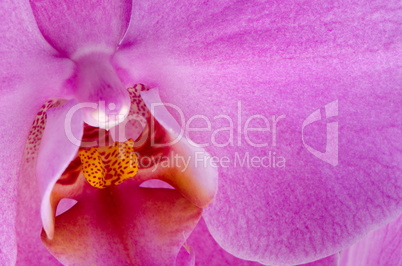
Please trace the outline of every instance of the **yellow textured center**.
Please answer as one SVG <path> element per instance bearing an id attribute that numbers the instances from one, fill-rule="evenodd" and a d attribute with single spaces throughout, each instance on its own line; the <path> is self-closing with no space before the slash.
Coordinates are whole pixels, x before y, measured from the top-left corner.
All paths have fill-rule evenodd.
<path id="1" fill-rule="evenodd" d="M 116 142 L 113 146 L 93 147 L 89 149 L 79 149 L 79 155 L 82 165 L 83 173 L 88 182 L 93 186 L 99 188 L 105 188 L 112 185 L 117 185 L 130 178 L 135 176 L 138 170 L 137 158 L 133 150 L 134 142 L 131 138 L 124 143 Z"/>

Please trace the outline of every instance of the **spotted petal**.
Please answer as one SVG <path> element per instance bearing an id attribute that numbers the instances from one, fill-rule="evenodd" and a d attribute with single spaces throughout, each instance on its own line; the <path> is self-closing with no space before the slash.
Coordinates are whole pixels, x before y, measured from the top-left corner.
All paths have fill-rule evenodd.
<path id="1" fill-rule="evenodd" d="M 16 219 L 17 200 L 29 195 L 31 191 L 22 191 L 18 189 L 21 161 L 25 145 L 31 125 L 42 104 L 50 97 L 62 96 L 63 81 L 72 73 L 72 65 L 69 61 L 59 58 L 56 51 L 44 40 L 37 27 L 33 14 L 27 1 L 10 1 L 6 0 L 0 2 L 0 17 L 2 22 L 0 26 L 0 104 L 0 160 L 2 200 L 0 214 L 1 225 L 0 234 L 0 261 L 6 264 L 14 264 L 17 258 L 17 247 L 19 257 L 29 245 L 21 231 L 20 218 L 30 219 L 29 214 L 23 212 L 20 217 Z M 38 257 L 43 257 L 44 262 L 48 262 L 49 255 L 38 253 Z M 34 173 L 30 172 L 30 178 L 34 180 Z"/>
<path id="2" fill-rule="evenodd" d="M 51 109 L 47 111 L 47 116 L 46 127 L 43 133 L 38 153 L 36 171 L 36 176 L 38 180 L 39 188 L 42 195 L 41 210 L 41 219 L 45 230 L 51 239 L 54 234 L 54 226 L 55 206 L 50 206 L 56 203 L 51 201 L 51 194 L 54 186 L 67 167 L 77 154 L 83 133 L 83 120 L 81 112 L 73 108 L 77 106 L 76 100 L 71 100 L 60 107 Z"/>
<path id="3" fill-rule="evenodd" d="M 73 99 L 62 106 L 63 102 L 53 100 L 49 100 L 39 112 L 32 126 L 26 145 L 21 168 L 21 176 L 19 180 L 18 194 L 17 224 L 20 241 L 20 249 L 18 253 L 18 263 L 26 264 L 34 260 L 47 264 L 55 262 L 55 259 L 51 257 L 41 243 L 38 236 L 43 224 L 50 236 L 53 234 L 54 212 L 58 202 L 50 193 L 56 181 L 78 151 L 77 141 L 82 134 L 82 116 L 79 110 L 71 117 L 69 117 L 69 112 L 76 102 Z M 31 255 L 35 254 L 35 258 Z"/>

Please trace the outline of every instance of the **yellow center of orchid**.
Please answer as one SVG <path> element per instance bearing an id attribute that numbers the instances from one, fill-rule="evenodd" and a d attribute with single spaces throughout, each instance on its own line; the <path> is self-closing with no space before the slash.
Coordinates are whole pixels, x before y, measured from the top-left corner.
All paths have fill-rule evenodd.
<path id="1" fill-rule="evenodd" d="M 138 170 L 138 166 L 137 157 L 133 150 L 134 142 L 131 138 L 124 143 L 116 142 L 111 146 L 93 147 L 89 149 L 79 149 L 79 155 L 81 162 L 84 176 L 89 183 L 93 186 L 101 189 L 113 185 L 117 185 L 130 178 L 135 176 Z"/>

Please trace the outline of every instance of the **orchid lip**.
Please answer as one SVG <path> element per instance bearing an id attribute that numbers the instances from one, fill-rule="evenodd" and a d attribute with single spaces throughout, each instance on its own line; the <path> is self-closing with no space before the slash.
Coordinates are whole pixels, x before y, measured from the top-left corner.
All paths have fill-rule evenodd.
<path id="1" fill-rule="evenodd" d="M 78 103 L 73 99 L 62 109 L 52 109 L 47 112 L 49 124 L 44 129 L 43 135 L 50 140 L 42 142 L 48 145 L 46 149 L 41 146 L 41 152 L 36 165 L 42 164 L 51 160 L 49 149 L 58 148 L 49 141 L 69 143 L 69 138 L 64 138 L 63 129 L 57 122 L 64 123 L 65 114 L 78 107 L 77 111 L 82 113 L 73 117 L 78 121 L 70 124 L 75 125 L 74 132 L 78 132 L 82 141 L 80 146 L 70 145 L 71 151 L 68 158 L 64 162 L 71 162 L 67 165 L 57 165 L 58 172 L 45 172 L 46 168 L 38 167 L 37 175 L 40 181 L 46 178 L 50 182 L 43 182 L 43 195 L 40 212 L 44 231 L 48 242 L 58 238 L 55 227 L 57 206 L 62 198 L 69 198 L 81 202 L 84 198 L 96 194 L 99 188 L 108 191 L 116 191 L 115 186 L 119 185 L 118 191 L 127 187 L 139 187 L 143 182 L 153 179 L 158 179 L 170 185 L 192 204 L 198 208 L 203 208 L 209 205 L 216 195 L 218 173 L 215 167 L 197 167 L 195 163 L 195 153 L 201 153 L 209 156 L 202 148 L 190 146 L 186 139 L 181 139 L 178 143 L 170 144 L 178 132 L 173 131 L 179 129 L 178 124 L 165 108 L 156 113 L 155 118 L 147 106 L 152 103 L 162 103 L 157 89 L 148 89 L 142 85 L 137 86 L 128 88 L 127 92 L 131 98 L 130 115 L 136 114 L 147 120 L 146 126 L 141 131 L 141 135 L 136 138 L 136 144 L 132 138 L 123 143 L 112 139 L 111 133 L 113 129 L 106 131 L 98 126 L 94 127 L 88 124 L 84 124 L 82 120 L 105 121 L 105 128 L 111 125 L 106 123 L 119 121 L 116 114 L 122 113 L 121 108 L 113 102 L 101 101 L 99 105 L 89 102 Z M 189 158 L 189 164 L 185 166 L 174 163 L 173 158 L 174 154 Z M 138 159 L 144 159 L 154 158 L 153 165 L 143 166 Z M 169 144 L 162 147 L 153 146 L 154 141 Z M 98 116 L 88 118 L 88 114 L 97 113 Z M 59 139 L 50 138 L 55 131 Z M 100 113 L 103 109 L 110 112 Z M 157 156 L 161 160 L 154 160 Z M 137 124 L 128 124 L 129 127 Z M 58 115 L 53 115 L 55 111 Z"/>

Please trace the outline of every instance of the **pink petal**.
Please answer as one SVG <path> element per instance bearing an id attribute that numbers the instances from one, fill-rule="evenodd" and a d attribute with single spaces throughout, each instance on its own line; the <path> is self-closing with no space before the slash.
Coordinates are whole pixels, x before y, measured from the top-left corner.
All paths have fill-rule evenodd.
<path id="1" fill-rule="evenodd" d="M 364 238 L 347 249 L 341 252 L 340 266 L 351 266 L 376 265 L 380 266 L 385 265 L 402 265 L 402 215 L 398 218 L 385 226 L 371 232 Z"/>
<path id="2" fill-rule="evenodd" d="M 261 264 L 256 262 L 248 261 L 243 260 L 236 257 L 227 252 L 218 245 L 209 232 L 205 224 L 204 219 L 201 219 L 191 234 L 186 241 L 185 245 L 181 248 L 180 252 L 177 257 L 176 262 L 176 266 L 187 265 L 191 260 L 191 255 L 195 255 L 195 264 L 198 265 L 239 265 L 237 266 L 246 265 L 250 266 L 252 265 L 256 266 Z M 186 248 L 191 250 L 190 255 L 186 249 Z"/>
<path id="3" fill-rule="evenodd" d="M 194 266 L 195 264 L 195 254 L 194 249 L 190 248 L 192 247 L 186 249 L 184 246 L 183 246 L 177 255 L 176 259 L 175 266 Z M 186 245 L 186 244 L 187 243 L 183 244 Z"/>
<path id="4" fill-rule="evenodd" d="M 338 266 L 339 262 L 339 253 L 332 255 L 316 261 L 304 264 L 299 265 L 301 266 Z"/>
<path id="5" fill-rule="evenodd" d="M 176 260 L 176 265 L 178 266 L 191 264 L 192 257 L 195 256 L 195 265 L 259 265 L 263 265 L 257 262 L 243 260 L 234 256 L 223 249 L 218 245 L 209 232 L 206 226 L 204 219 L 201 219 L 197 226 L 193 231 L 180 251 Z M 302 265 L 305 266 L 334 266 L 338 265 L 338 254 L 337 254 L 312 262 Z M 186 249 L 191 250 L 190 255 Z"/>
<path id="6" fill-rule="evenodd" d="M 44 228 L 49 238 L 53 238 L 54 228 L 55 206 L 51 205 L 59 202 L 51 202 L 51 195 L 53 188 L 57 181 L 71 162 L 76 156 L 80 145 L 83 132 L 83 118 L 81 113 L 75 100 L 71 100 L 61 107 L 50 109 L 46 112 L 47 116 L 46 126 L 41 141 L 37 159 L 36 172 L 40 191 L 42 195 L 41 212 L 41 216 Z"/>
<path id="7" fill-rule="evenodd" d="M 60 107 L 60 101 L 49 100 L 42 108 L 38 114 L 32 127 L 25 149 L 21 170 L 21 176 L 18 189 L 19 197 L 16 226 L 18 235 L 18 263 L 26 264 L 36 261 L 46 264 L 55 263 L 56 261 L 47 251 L 42 244 L 38 235 L 42 227 L 42 220 L 47 230 L 51 232 L 53 228 L 53 206 L 58 204 L 57 199 L 52 198 L 48 195 L 55 182 L 58 178 L 58 172 L 62 172 L 70 162 L 71 152 L 73 157 L 79 148 L 73 143 L 73 138 L 81 139 L 82 131 L 82 118 L 79 111 L 70 120 L 67 113 L 76 102 L 73 100 Z M 65 124 L 66 121 L 73 124 Z M 52 106 L 55 108 L 48 110 Z"/>
<path id="8" fill-rule="evenodd" d="M 181 135 L 183 131 L 172 115 L 168 111 L 166 106 L 162 103 L 157 89 L 153 89 L 148 91 L 142 91 L 141 96 L 149 110 L 165 131 L 164 133 L 168 135 L 169 151 L 167 157 L 170 163 L 167 167 L 162 161 L 156 169 L 151 169 L 147 172 L 143 171 L 141 174 L 147 174 L 166 182 L 174 187 L 185 197 L 198 207 L 204 208 L 212 202 L 217 192 L 218 184 L 218 175 L 217 166 L 212 163 L 204 163 L 211 157 L 203 148 L 193 143 Z M 159 141 L 154 141 L 157 143 L 151 143 L 154 147 L 158 147 Z M 157 126 L 150 124 L 151 131 Z"/>
<path id="9" fill-rule="evenodd" d="M 158 265 L 173 265 L 176 256 L 181 246 L 185 240 L 184 235 L 189 235 L 200 218 L 202 210 L 196 207 L 173 190 L 140 188 L 123 183 L 117 187 L 111 187 L 88 194 L 71 209 L 56 218 L 56 228 L 53 240 L 46 239 L 46 234 L 42 231 L 42 240 L 52 254 L 65 264 L 129 264 Z"/>
<path id="10" fill-rule="evenodd" d="M 21 214 L 26 220 L 31 218 L 22 206 L 27 206 L 20 200 L 34 191 L 22 191 L 16 187 L 22 183 L 21 179 L 29 178 L 32 185 L 36 183 L 32 171 L 30 176 L 22 176 L 19 182 L 21 160 L 31 124 L 42 104 L 51 96 L 61 96 L 62 83 L 72 72 L 72 63 L 64 59 L 57 58 L 57 53 L 43 38 L 38 29 L 28 2 L 12 1 L 5 0 L 0 3 L 0 16 L 1 20 L 0 33 L 0 51 L 1 55 L 0 66 L 0 152 L 1 187 L 2 203 L 0 209 L 0 221 L 2 225 L 0 229 L 0 261 L 6 264 L 14 264 L 16 259 L 18 245 L 18 256 L 22 256 L 27 245 L 20 233 L 26 229 L 21 227 Z M 19 208 L 16 213 L 17 201 Z"/>
<path id="11" fill-rule="evenodd" d="M 30 2 L 38 25 L 45 39 L 56 49 L 65 56 L 80 57 L 77 55 L 97 50 L 100 51 L 113 53 L 127 29 L 130 19 L 131 5 L 131 1 L 126 0 L 112 1 L 87 1 L 73 0 L 53 1 L 31 0 Z"/>
<path id="12" fill-rule="evenodd" d="M 222 3 L 195 3 L 190 7 L 181 2 L 135 3 L 130 28 L 124 42 L 132 45 L 119 51 L 114 60 L 126 71 L 125 84 L 139 82 L 159 88 L 162 102 L 175 104 L 183 112 L 186 123 L 195 115 L 205 115 L 212 124 L 210 131 L 190 133 L 189 137 L 198 143 L 210 144 L 206 149 L 212 156 L 229 157 L 229 167 L 220 167 L 219 192 L 214 202 L 206 209 L 204 217 L 213 238 L 227 251 L 246 260 L 255 260 L 268 264 L 300 264 L 334 254 L 355 242 L 370 231 L 401 212 L 402 194 L 401 165 L 401 101 L 399 60 L 400 30 L 396 23 L 399 4 L 379 2 L 367 5 L 365 1 L 354 1 L 350 3 L 305 2 L 300 7 L 292 2 Z M 303 122 L 313 113 L 316 118 L 328 103 L 327 112 L 339 127 L 339 151 L 329 158 L 311 154 L 314 149 L 324 152 L 326 143 L 326 125 L 316 123 L 302 131 Z M 250 167 L 234 165 L 236 154 L 242 158 L 247 155 L 259 158 L 270 155 L 276 157 L 275 167 Z M 266 116 L 271 131 L 249 132 L 247 141 L 243 130 L 247 119 L 256 114 Z M 229 131 L 213 134 L 216 130 L 231 126 L 229 121 L 217 115 L 227 115 L 233 123 L 233 136 Z M 260 128 L 265 126 L 264 120 L 254 119 L 249 125 Z M 200 119 L 190 126 L 205 127 L 205 122 Z M 282 157 L 286 160 L 283 169 L 278 162 Z M 258 148 L 249 141 L 267 146 Z M 335 134 L 329 134 L 329 140 L 336 140 Z M 241 123 L 237 116 L 241 104 Z M 277 122 L 275 134 L 273 118 Z"/>

